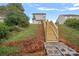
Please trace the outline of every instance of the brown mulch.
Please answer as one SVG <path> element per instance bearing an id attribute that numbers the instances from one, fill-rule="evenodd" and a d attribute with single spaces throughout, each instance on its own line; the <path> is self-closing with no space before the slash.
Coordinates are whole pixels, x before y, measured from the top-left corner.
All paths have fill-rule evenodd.
<path id="1" fill-rule="evenodd" d="M 60 42 L 66 43 L 65 44 L 73 49 L 78 52 L 79 52 L 79 47 L 75 45 L 63 37 L 63 35 L 60 35 L 59 38 Z"/>
<path id="2" fill-rule="evenodd" d="M 44 31 L 42 25 L 39 25 L 38 30 L 37 28 L 37 33 L 36 37 L 33 38 L 29 37 L 31 38 L 26 38 L 26 40 L 18 41 L 5 43 L 6 46 L 20 46 L 21 49 L 20 52 L 17 53 L 17 55 L 46 55 L 45 49 L 44 46 L 44 38 L 45 40 L 44 35 Z"/>

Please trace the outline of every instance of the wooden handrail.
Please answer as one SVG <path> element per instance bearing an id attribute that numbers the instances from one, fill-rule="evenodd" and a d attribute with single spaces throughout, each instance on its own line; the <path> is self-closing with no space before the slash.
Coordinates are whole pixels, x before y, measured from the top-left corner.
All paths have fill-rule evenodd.
<path id="1" fill-rule="evenodd" d="M 56 24 L 54 24 L 53 22 L 51 23 L 52 27 L 55 27 L 53 28 L 56 33 L 57 37 L 58 35 L 58 26 L 57 28 Z"/>
<path id="2" fill-rule="evenodd" d="M 49 28 L 51 28 L 53 32 L 56 37 L 57 40 L 58 38 L 58 28 L 53 22 L 51 23 L 48 21 L 44 21 L 42 22 L 43 24 L 45 36 L 46 40 L 47 38 L 47 25 L 51 27 Z"/>
<path id="3" fill-rule="evenodd" d="M 49 22 L 47 22 L 52 29 L 57 39 L 58 39 L 58 34 L 55 32 L 57 32 Z"/>
<path id="4" fill-rule="evenodd" d="M 57 33 L 58 31 L 58 27 L 52 22 L 51 24 L 54 28 L 56 31 Z"/>

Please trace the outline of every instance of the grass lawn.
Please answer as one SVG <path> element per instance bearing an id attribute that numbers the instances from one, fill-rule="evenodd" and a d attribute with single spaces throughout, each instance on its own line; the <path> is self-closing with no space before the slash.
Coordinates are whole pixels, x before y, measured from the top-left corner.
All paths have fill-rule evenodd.
<path id="1" fill-rule="evenodd" d="M 36 31 L 39 25 L 33 24 L 30 25 L 30 26 L 26 28 L 22 31 L 18 33 L 15 32 L 11 34 L 14 34 L 11 36 L 6 40 L 5 41 L 5 42 L 14 41 L 22 40 L 28 37 L 34 37 L 36 35 Z"/>
<path id="2" fill-rule="evenodd" d="M 64 25 L 59 25 L 59 36 L 61 36 L 61 33 L 63 35 L 65 39 L 69 40 L 69 41 L 77 46 L 79 46 L 79 31 L 75 29 L 73 29 Z"/>
<path id="3" fill-rule="evenodd" d="M 39 25 L 36 25 L 32 24 L 27 28 L 26 28 L 22 31 L 17 33 L 15 32 L 11 34 L 14 34 L 10 36 L 7 40 L 3 40 L 2 43 L 4 43 L 14 41 L 24 40 L 26 38 L 27 40 L 28 37 L 32 37 L 36 36 L 36 32 Z M 21 48 L 17 46 L 18 47 L 14 46 L 8 46 L 0 45 L 0 55 L 4 56 L 9 55 L 16 55 L 17 53 L 18 52 L 19 52 Z"/>
<path id="4" fill-rule="evenodd" d="M 11 55 L 16 55 L 16 54 L 20 49 L 17 47 L 12 47 L 4 46 L 0 46 L 0 56 L 4 56 Z"/>

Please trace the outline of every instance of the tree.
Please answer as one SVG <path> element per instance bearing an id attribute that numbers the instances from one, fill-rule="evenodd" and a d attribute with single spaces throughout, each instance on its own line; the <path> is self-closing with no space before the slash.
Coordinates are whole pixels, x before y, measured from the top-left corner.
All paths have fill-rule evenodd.
<path id="1" fill-rule="evenodd" d="M 10 13 L 6 16 L 5 20 L 5 23 L 9 26 L 19 25 L 18 24 L 18 15 L 15 13 Z"/>
<path id="2" fill-rule="evenodd" d="M 5 20 L 6 24 L 8 24 L 10 26 L 17 25 L 23 27 L 27 27 L 29 24 L 29 18 L 24 12 L 24 7 L 23 9 L 22 4 L 10 3 L 12 4 L 8 4 L 7 7 L 8 12 L 9 11 L 7 15 Z"/>
<path id="3" fill-rule="evenodd" d="M 19 20 L 20 18 L 19 25 L 22 27 L 27 27 L 29 24 L 29 17 L 25 14 L 19 14 Z"/>
<path id="4" fill-rule="evenodd" d="M 6 17 L 5 19 L 5 23 L 9 26 L 14 26 L 27 27 L 29 23 L 28 19 L 29 21 L 29 17 L 24 14 L 20 14 L 12 12 L 13 13 L 9 13 Z"/>
<path id="5" fill-rule="evenodd" d="M 24 9 L 21 3 L 10 3 L 6 6 L 8 11 L 10 12 L 14 11 L 12 12 L 24 13 Z"/>
<path id="6" fill-rule="evenodd" d="M 13 31 L 13 28 L 15 32 L 17 28 L 18 31 L 20 31 L 18 29 L 24 29 L 21 27 L 27 27 L 29 24 L 29 18 L 24 12 L 24 7 L 23 9 L 22 4 L 11 3 L 13 4 L 9 4 L 6 6 L 1 6 L 0 8 L 0 12 L 2 16 L 4 14 L 2 13 L 7 14 L 5 16 L 4 23 L 0 23 L 0 40 L 3 39 L 7 38 L 8 37 L 8 33 L 12 31 Z"/>
<path id="7" fill-rule="evenodd" d="M 24 11 L 24 9 L 21 3 L 10 3 L 6 6 L 11 7 L 15 7 L 22 11 Z"/>

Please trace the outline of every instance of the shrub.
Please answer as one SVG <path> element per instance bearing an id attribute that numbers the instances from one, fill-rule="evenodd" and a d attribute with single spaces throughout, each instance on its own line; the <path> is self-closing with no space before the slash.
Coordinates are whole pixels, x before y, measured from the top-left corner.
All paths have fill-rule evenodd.
<path id="1" fill-rule="evenodd" d="M 67 26 L 71 27 L 72 28 L 78 29 L 79 31 L 79 19 L 71 18 L 69 19 L 67 19 L 64 24 Z"/>
<path id="2" fill-rule="evenodd" d="M 27 27 L 29 24 L 29 17 L 26 15 L 22 13 L 23 14 L 19 14 L 19 24 L 17 24 L 21 27 Z"/>
<path id="3" fill-rule="evenodd" d="M 19 25 L 18 24 L 19 20 L 18 19 L 18 15 L 15 13 L 9 13 L 6 17 L 5 19 L 5 23 L 9 26 Z"/>
<path id="4" fill-rule="evenodd" d="M 8 26 L 14 26 L 27 27 L 29 23 L 28 19 L 29 20 L 28 16 L 24 15 L 25 14 L 20 14 L 13 12 L 9 13 L 6 17 L 5 22 Z"/>
<path id="5" fill-rule="evenodd" d="M 3 23 L 0 23 L 0 40 L 3 39 L 7 39 L 8 37 L 9 29 L 8 31 L 8 26 Z"/>

